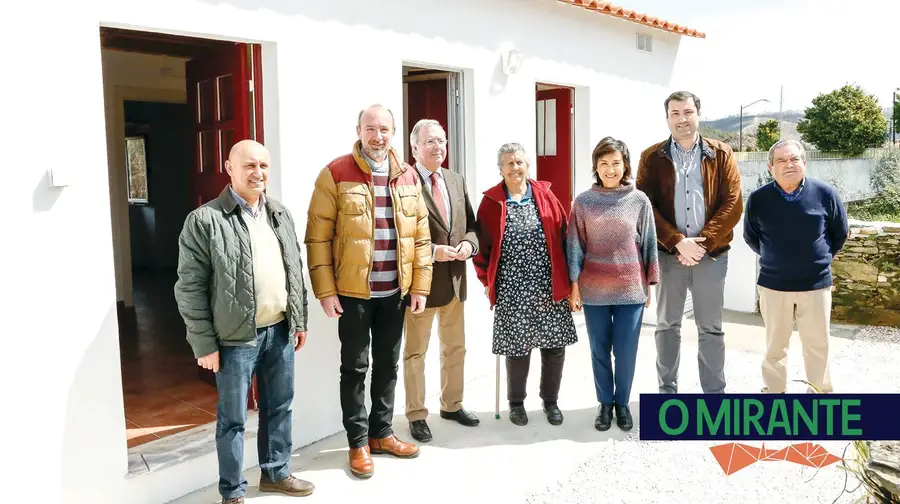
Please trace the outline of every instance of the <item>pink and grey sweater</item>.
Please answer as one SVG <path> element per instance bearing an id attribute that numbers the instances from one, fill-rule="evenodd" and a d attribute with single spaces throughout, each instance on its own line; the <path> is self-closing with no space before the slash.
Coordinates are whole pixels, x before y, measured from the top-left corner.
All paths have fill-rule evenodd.
<path id="1" fill-rule="evenodd" d="M 647 286 L 658 284 L 659 278 L 657 242 L 653 211 L 649 198 L 635 187 L 632 181 L 625 181 L 621 187 L 608 189 L 596 184 L 575 199 L 568 226 L 567 255 L 570 280 L 578 283 L 584 305 L 609 305 L 642 304 L 647 300 Z"/>

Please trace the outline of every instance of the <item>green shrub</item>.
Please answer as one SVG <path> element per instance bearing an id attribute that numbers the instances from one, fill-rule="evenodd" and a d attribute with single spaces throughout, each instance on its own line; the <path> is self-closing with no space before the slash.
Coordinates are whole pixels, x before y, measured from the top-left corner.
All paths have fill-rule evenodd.
<path id="1" fill-rule="evenodd" d="M 848 213 L 851 218 L 867 221 L 879 221 L 900 222 L 900 188 L 895 187 L 888 187 L 875 197 L 864 201 L 849 203 Z"/>
<path id="2" fill-rule="evenodd" d="M 890 149 L 884 154 L 883 154 L 876 159 L 874 168 L 871 177 L 871 185 L 877 194 L 892 188 L 896 190 L 900 190 L 900 149 Z"/>

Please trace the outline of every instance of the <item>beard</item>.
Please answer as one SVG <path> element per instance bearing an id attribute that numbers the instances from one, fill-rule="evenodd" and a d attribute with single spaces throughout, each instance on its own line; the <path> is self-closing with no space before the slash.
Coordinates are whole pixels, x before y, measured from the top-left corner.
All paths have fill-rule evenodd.
<path id="1" fill-rule="evenodd" d="M 378 158 L 382 158 L 386 156 L 388 149 L 387 145 L 376 147 L 370 145 L 366 145 L 363 150 L 369 157 L 374 159 Z"/>

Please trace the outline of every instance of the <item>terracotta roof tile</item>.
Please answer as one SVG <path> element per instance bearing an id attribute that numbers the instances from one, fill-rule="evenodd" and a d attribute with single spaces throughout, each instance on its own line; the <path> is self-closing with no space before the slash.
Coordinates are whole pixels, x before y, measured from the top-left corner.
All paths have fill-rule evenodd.
<path id="1" fill-rule="evenodd" d="M 597 0 L 557 0 L 560 2 L 580 7 L 647 26 L 682 35 L 705 39 L 706 35 L 704 32 L 666 20 L 624 8 L 607 1 Z"/>

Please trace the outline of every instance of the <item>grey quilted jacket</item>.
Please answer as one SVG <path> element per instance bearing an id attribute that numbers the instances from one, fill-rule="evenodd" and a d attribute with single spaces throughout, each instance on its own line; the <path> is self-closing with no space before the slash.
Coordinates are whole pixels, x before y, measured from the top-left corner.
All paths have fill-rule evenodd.
<path id="1" fill-rule="evenodd" d="M 226 187 L 219 197 L 192 211 L 186 219 L 179 240 L 178 278 L 174 290 L 179 311 L 186 324 L 187 340 L 197 358 L 207 355 L 218 350 L 220 345 L 238 345 L 256 339 L 256 313 L 251 248 L 249 234 L 243 220 L 241 207 L 231 194 L 230 187 Z M 266 206 L 268 217 L 282 248 L 287 281 L 288 303 L 286 316 L 292 332 L 307 331 L 307 295 L 302 273 L 302 260 L 292 217 L 284 206 L 267 195 Z"/>

